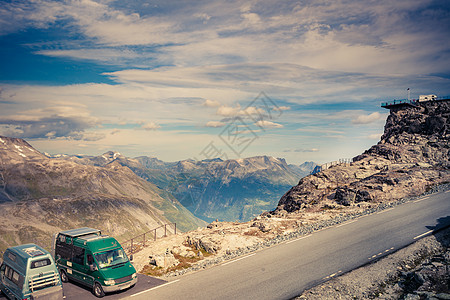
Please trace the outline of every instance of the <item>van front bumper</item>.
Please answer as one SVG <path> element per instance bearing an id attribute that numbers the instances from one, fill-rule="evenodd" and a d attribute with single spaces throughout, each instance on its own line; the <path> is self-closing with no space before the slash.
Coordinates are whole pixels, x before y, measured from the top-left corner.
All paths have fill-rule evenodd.
<path id="1" fill-rule="evenodd" d="M 103 289 L 106 293 L 118 291 L 126 289 L 136 284 L 137 282 L 137 277 L 127 282 L 110 286 L 102 286 Z"/>

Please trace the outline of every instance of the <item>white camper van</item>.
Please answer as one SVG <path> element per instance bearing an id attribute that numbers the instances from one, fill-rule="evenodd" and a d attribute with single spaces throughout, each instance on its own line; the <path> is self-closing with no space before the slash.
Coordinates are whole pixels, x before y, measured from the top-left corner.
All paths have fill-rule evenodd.
<path id="1" fill-rule="evenodd" d="M 437 98 L 437 96 L 433 94 L 429 94 L 431 95 L 420 95 L 419 98 L 419 102 L 422 102 L 436 100 Z"/>

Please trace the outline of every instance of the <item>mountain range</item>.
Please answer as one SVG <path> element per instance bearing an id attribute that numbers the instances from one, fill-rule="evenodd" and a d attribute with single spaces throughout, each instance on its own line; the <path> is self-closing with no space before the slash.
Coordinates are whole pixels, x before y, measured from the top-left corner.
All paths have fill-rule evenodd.
<path id="1" fill-rule="evenodd" d="M 301 165 L 288 165 L 284 159 L 265 156 L 261 156 L 239 159 L 233 159 L 224 161 L 219 158 L 201 161 L 185 160 L 174 162 L 165 162 L 153 157 L 142 156 L 134 158 L 128 158 L 117 152 L 110 151 L 98 156 L 76 156 L 60 155 L 56 157 L 82 164 L 103 167 L 114 163 L 128 168 L 142 178 L 154 184 L 159 188 L 173 195 L 179 202 L 196 216 L 208 222 L 217 219 L 223 221 L 247 221 L 265 211 L 274 209 L 282 195 L 302 178 L 310 173 L 317 164 L 310 162 L 306 162 Z"/>

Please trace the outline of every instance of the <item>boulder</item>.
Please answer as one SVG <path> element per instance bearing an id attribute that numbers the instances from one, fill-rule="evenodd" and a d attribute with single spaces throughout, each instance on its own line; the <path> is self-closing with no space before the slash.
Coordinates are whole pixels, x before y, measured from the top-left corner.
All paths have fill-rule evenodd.
<path id="1" fill-rule="evenodd" d="M 205 235 L 203 236 L 187 236 L 185 243 L 193 247 L 198 250 L 203 250 L 207 252 L 208 253 L 215 254 L 221 249 L 221 245 L 220 241 L 216 240 L 213 237 Z"/>

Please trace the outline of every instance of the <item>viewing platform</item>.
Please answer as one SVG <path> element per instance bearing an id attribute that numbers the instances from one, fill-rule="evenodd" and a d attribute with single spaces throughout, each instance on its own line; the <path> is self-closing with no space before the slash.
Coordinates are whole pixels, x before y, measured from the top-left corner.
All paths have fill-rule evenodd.
<path id="1" fill-rule="evenodd" d="M 419 103 L 422 103 L 431 101 L 435 101 L 450 100 L 450 96 L 443 96 L 441 97 L 435 97 L 432 99 L 424 99 L 426 100 L 420 99 L 414 99 L 410 100 L 406 99 L 393 100 L 388 102 L 383 102 L 381 103 L 381 107 L 388 109 L 394 108 L 398 108 L 402 106 L 418 107 Z"/>

